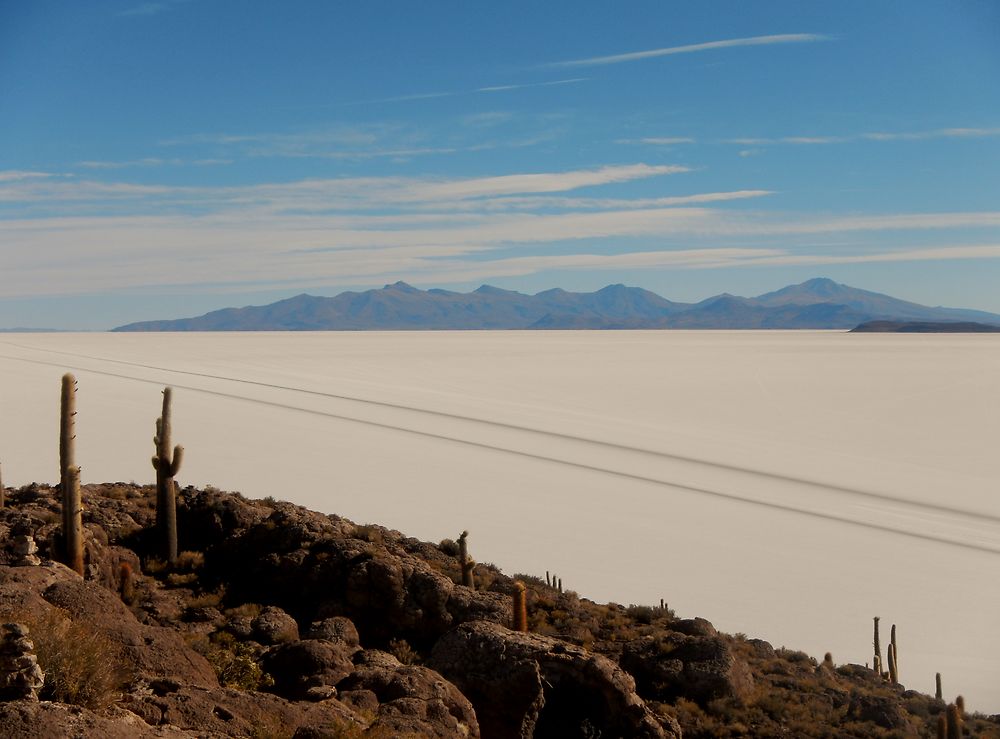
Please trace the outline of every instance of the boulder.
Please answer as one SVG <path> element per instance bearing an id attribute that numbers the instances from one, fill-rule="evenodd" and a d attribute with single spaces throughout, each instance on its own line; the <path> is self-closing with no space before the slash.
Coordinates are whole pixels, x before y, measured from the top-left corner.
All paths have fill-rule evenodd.
<path id="1" fill-rule="evenodd" d="M 264 645 L 273 645 L 296 641 L 299 637 L 298 625 L 294 618 L 278 607 L 272 606 L 267 606 L 262 609 L 260 614 L 251 621 L 252 637 Z"/>
<path id="2" fill-rule="evenodd" d="M 546 737 L 598 736 L 647 737 L 681 736 L 678 729 L 669 720 L 666 732 L 636 692 L 633 678 L 608 658 L 549 637 L 512 631 L 494 622 L 478 621 L 463 624 L 443 636 L 433 648 L 429 665 L 455 684 L 472 703 L 484 735 L 501 739 L 528 739 L 533 736 Z"/>
<path id="3" fill-rule="evenodd" d="M 856 692 L 851 696 L 847 711 L 847 717 L 859 721 L 871 722 L 886 729 L 901 730 L 907 735 L 916 735 L 909 723 L 907 714 L 903 709 L 898 700 L 892 698 Z"/>
<path id="4" fill-rule="evenodd" d="M 338 695 L 352 697 L 351 703 L 360 708 L 364 706 L 372 710 L 372 695 L 378 704 L 374 711 L 376 718 L 371 727 L 388 732 L 392 736 L 408 735 L 447 738 L 479 737 L 480 731 L 476 715 L 471 703 L 454 685 L 437 672 L 426 667 L 402 664 L 393 656 L 377 650 L 363 650 L 355 656 L 355 670 L 337 685 Z"/>
<path id="5" fill-rule="evenodd" d="M 347 647 L 355 651 L 360 647 L 360 639 L 357 629 L 350 619 L 343 617 L 330 617 L 312 623 L 306 633 L 306 638 L 324 640 Z"/>
<path id="6" fill-rule="evenodd" d="M 688 636 L 674 631 L 659 635 L 644 637 L 630 642 L 624 646 L 620 659 L 621 666 L 635 677 L 640 694 L 650 699 L 671 702 L 678 697 L 690 699 L 704 706 L 710 701 L 721 698 L 745 700 L 753 693 L 755 684 L 749 668 L 745 662 L 734 655 L 727 642 L 719 636 Z"/>
<path id="7" fill-rule="evenodd" d="M 261 666 L 274 680 L 273 692 L 290 699 L 305 699 L 324 694 L 314 689 L 326 687 L 332 688 L 353 671 L 354 667 L 351 656 L 355 650 L 341 644 L 319 639 L 307 639 L 271 647 L 261 656 Z M 330 694 L 337 692 L 331 689 Z"/>

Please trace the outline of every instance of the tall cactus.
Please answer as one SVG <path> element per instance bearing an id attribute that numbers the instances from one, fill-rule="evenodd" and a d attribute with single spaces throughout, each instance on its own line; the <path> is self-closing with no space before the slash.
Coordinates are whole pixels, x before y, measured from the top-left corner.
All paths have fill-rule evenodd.
<path id="1" fill-rule="evenodd" d="M 72 569 L 82 576 L 84 572 L 82 517 L 82 508 L 80 486 L 80 467 L 73 466 L 68 469 L 67 480 L 68 488 L 63 497 L 64 535 L 66 551 L 66 564 Z"/>
<path id="2" fill-rule="evenodd" d="M 882 662 L 880 642 L 879 631 L 879 623 L 880 617 L 873 617 L 874 623 L 874 637 L 873 641 L 874 651 L 874 656 L 873 667 L 875 672 L 880 676 L 882 675 Z"/>
<path id="3" fill-rule="evenodd" d="M 171 455 L 171 407 L 172 388 L 166 387 L 163 391 L 162 413 L 156 422 L 156 433 L 153 440 L 157 452 L 152 458 L 152 464 L 156 472 L 157 497 L 156 502 L 156 523 L 164 553 L 169 564 L 173 565 L 176 561 L 178 552 L 177 539 L 176 496 L 174 478 L 180 469 L 183 457 L 183 446 L 175 446 Z"/>
<path id="4" fill-rule="evenodd" d="M 941 673 L 937 672 L 935 678 L 936 687 L 935 696 L 937 700 L 943 700 Z"/>
<path id="5" fill-rule="evenodd" d="M 891 628 L 890 646 L 892 650 L 892 655 L 889 667 L 893 684 L 898 683 L 898 678 L 899 674 L 898 667 L 898 647 L 896 637 L 896 626 L 894 623 Z"/>
<path id="6" fill-rule="evenodd" d="M 467 539 L 468 535 L 468 531 L 463 531 L 459 538 L 459 557 L 461 569 L 462 583 L 465 586 L 475 590 L 474 568 L 475 562 L 469 557 Z"/>
<path id="7" fill-rule="evenodd" d="M 513 602 L 513 630 L 521 632 L 527 632 L 528 628 L 526 594 L 526 589 L 524 583 L 520 581 L 515 581 L 514 585 Z"/>
<path id="8" fill-rule="evenodd" d="M 958 707 L 954 704 L 948 704 L 946 713 L 947 735 L 949 739 L 960 739 L 962 736 L 962 729 L 963 721 Z"/>
<path id="9" fill-rule="evenodd" d="M 894 685 L 898 683 L 898 677 L 895 658 L 895 651 L 894 646 L 891 642 L 887 649 L 887 658 L 889 677 L 890 683 Z"/>
<path id="10" fill-rule="evenodd" d="M 62 377 L 60 412 L 60 486 L 62 501 L 63 557 L 65 564 L 83 576 L 82 506 L 80 488 L 80 468 L 75 465 L 75 426 L 77 381 L 72 374 L 68 373 Z"/>

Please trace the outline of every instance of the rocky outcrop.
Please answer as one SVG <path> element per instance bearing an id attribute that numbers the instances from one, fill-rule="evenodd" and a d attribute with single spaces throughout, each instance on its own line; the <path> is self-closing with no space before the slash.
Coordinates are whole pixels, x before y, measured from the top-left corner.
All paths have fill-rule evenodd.
<path id="1" fill-rule="evenodd" d="M 381 729 L 395 736 L 415 735 L 425 737 L 479 737 L 480 729 L 473 706 L 457 687 L 433 670 L 426 667 L 402 664 L 393 656 L 377 650 L 364 650 L 356 655 L 356 669 L 337 685 L 339 700 L 374 712 L 376 717 L 373 728 Z"/>
<path id="2" fill-rule="evenodd" d="M 695 621 L 671 624 L 671 629 L 679 626 L 690 633 L 672 631 L 631 641 L 623 649 L 620 660 L 621 667 L 634 676 L 640 694 L 649 699 L 672 701 L 678 697 L 684 697 L 704 705 L 713 700 L 721 698 L 744 700 L 753 693 L 754 680 L 747 664 L 734 655 L 728 643 L 716 633 L 709 622 L 699 619 Z"/>
<path id="3" fill-rule="evenodd" d="M 261 666 L 274 680 L 273 691 L 284 697 L 297 700 L 314 700 L 336 695 L 336 685 L 353 671 L 352 650 L 344 646 L 326 640 L 308 639 L 269 648 L 261 657 Z"/>
<path id="4" fill-rule="evenodd" d="M 389 640 L 403 638 L 416 647 L 429 649 L 440 636 L 457 624 L 470 620 L 489 620 L 504 624 L 510 620 L 510 602 L 502 593 L 478 592 L 459 585 L 405 549 L 405 539 L 397 533 L 374 529 L 364 540 L 357 535 L 357 527 L 334 516 L 326 516 L 287 504 L 277 504 L 265 520 L 243 513 L 228 495 L 228 508 L 217 502 L 212 494 L 200 493 L 182 502 L 178 517 L 191 521 L 206 515 L 219 526 L 207 529 L 208 541 L 182 538 L 182 546 L 205 550 L 204 579 L 225 583 L 230 596 L 251 600 L 263 591 L 269 594 L 269 602 L 284 609 L 301 624 L 336 616 L 349 617 L 357 626 L 365 643 L 384 646 Z M 188 537 L 200 536 L 205 527 L 195 527 Z"/>
<path id="5" fill-rule="evenodd" d="M 41 737 L 69 737 L 84 739 L 203 739 L 211 735 L 201 732 L 181 729 L 175 726 L 164 726 L 152 727 L 132 712 L 119 710 L 109 715 L 99 715 L 89 710 L 76 706 L 47 702 L 14 701 L 0 703 L 0 735 L 7 739 L 37 739 Z"/>
<path id="6" fill-rule="evenodd" d="M 370 722 L 339 701 L 330 700 L 319 703 L 298 703 L 265 693 L 224 688 L 205 689 L 173 684 L 158 683 L 148 690 L 129 693 L 122 702 L 122 706 L 143 720 L 146 725 L 153 727 L 173 726 L 197 732 L 197 736 L 227 737 L 240 736 L 287 736 L 302 728 L 338 727 L 344 736 L 350 728 L 359 734 Z"/>
<path id="7" fill-rule="evenodd" d="M 433 649 L 429 665 L 454 683 L 473 704 L 484 736 L 502 739 L 527 739 L 533 736 L 611 736 L 650 737 L 681 736 L 676 724 L 663 728 L 636 693 L 634 679 L 609 659 L 549 637 L 512 631 L 496 623 L 479 621 L 463 624 L 440 639 Z"/>

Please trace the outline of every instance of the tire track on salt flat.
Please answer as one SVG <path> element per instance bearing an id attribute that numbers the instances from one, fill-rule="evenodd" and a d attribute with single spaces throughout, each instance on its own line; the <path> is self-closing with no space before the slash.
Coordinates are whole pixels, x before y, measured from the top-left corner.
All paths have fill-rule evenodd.
<path id="1" fill-rule="evenodd" d="M 492 452 L 497 452 L 570 467 L 629 480 L 774 510 L 801 515 L 860 528 L 894 534 L 918 540 L 951 546 L 1000 556 L 1000 548 L 871 522 L 771 501 L 764 501 L 727 492 L 669 481 L 657 478 L 531 452 L 503 447 L 453 436 L 340 414 L 193 386 L 171 383 L 173 387 L 213 396 L 369 426 L 380 429 L 448 442 Z M 160 386 L 162 381 L 85 367 L 69 366 L 77 371 Z M 67 369 L 67 364 L 0 355 L 0 359 Z M 252 384 L 285 389 L 280 386 L 247 381 Z M 976 516 L 960 510 L 959 515 Z M 608 445 L 617 448 L 629 449 L 622 445 Z M 199 375 L 221 380 L 227 378 Z M 730 470 L 739 471 L 737 467 L 727 466 Z M 145 367 L 170 372 L 168 369 Z"/>
<path id="2" fill-rule="evenodd" d="M 8 341 L 0 343 L 31 351 L 49 353 L 182 375 L 223 381 L 314 396 L 324 398 L 466 422 L 637 454 L 677 462 L 686 463 L 763 479 L 808 486 L 822 490 L 910 508 L 914 510 L 960 516 L 979 521 L 988 521 L 1000 525 L 1000 516 L 976 510 L 910 500 L 898 496 L 829 483 L 817 480 L 709 460 L 704 458 L 682 455 L 643 447 L 639 447 L 561 432 L 545 430 L 508 422 L 487 419 L 386 401 L 382 401 L 216 374 L 176 369 L 141 363 L 45 348 L 37 348 Z"/>

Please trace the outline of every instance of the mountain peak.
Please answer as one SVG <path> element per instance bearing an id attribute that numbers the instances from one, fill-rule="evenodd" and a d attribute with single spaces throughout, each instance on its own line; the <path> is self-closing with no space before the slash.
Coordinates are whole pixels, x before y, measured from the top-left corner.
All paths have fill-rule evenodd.
<path id="1" fill-rule="evenodd" d="M 385 285 L 382 290 L 393 290 L 410 293 L 418 293 L 422 291 L 400 280 L 394 283 Z"/>
<path id="2" fill-rule="evenodd" d="M 822 277 L 811 279 L 799 284 L 797 287 L 816 292 L 827 293 L 844 287 L 831 279 Z"/>

